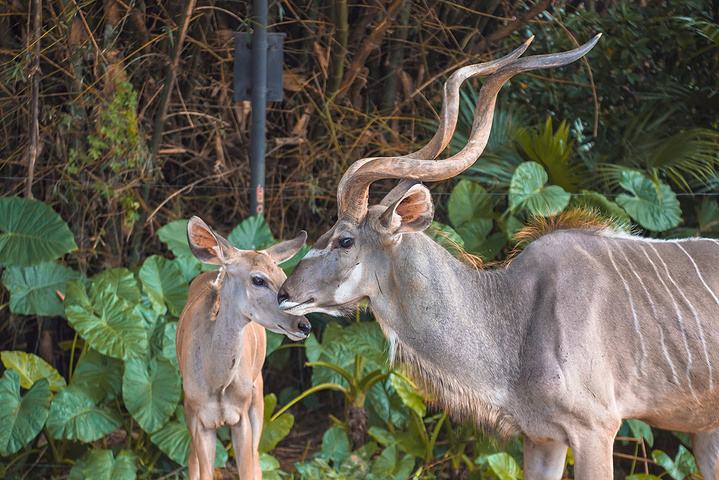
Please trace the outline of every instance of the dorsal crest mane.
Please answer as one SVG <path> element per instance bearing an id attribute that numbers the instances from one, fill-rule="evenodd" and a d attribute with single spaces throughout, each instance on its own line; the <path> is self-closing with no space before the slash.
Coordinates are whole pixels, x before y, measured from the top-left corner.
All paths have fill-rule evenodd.
<path id="1" fill-rule="evenodd" d="M 559 230 L 580 230 L 598 233 L 627 233 L 627 227 L 619 220 L 604 216 L 595 209 L 577 208 L 570 208 L 557 215 L 548 217 L 533 217 L 529 224 L 514 233 L 513 238 L 518 248 L 522 248 L 543 236 Z"/>

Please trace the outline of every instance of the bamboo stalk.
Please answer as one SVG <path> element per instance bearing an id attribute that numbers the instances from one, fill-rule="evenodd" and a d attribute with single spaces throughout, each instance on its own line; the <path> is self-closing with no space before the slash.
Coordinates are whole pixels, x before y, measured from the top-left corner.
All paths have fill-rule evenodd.
<path id="1" fill-rule="evenodd" d="M 334 40 L 332 44 L 330 66 L 331 64 L 331 73 L 328 91 L 330 95 L 336 92 L 340 85 L 344 74 L 344 64 L 347 53 L 348 31 L 348 7 L 347 0 L 336 0 L 333 4 L 333 21 L 335 30 L 334 35 Z"/>
<path id="2" fill-rule="evenodd" d="M 39 0 L 33 0 L 32 4 L 33 14 L 33 33 L 32 37 L 33 41 L 32 49 L 33 55 L 30 74 L 31 81 L 30 100 L 29 144 L 27 154 L 27 174 L 24 195 L 29 198 L 33 198 L 32 187 L 34 177 L 35 167 L 40 151 L 39 126 L 39 91 L 41 74 L 40 69 L 40 41 L 42 33 L 42 2 Z"/>

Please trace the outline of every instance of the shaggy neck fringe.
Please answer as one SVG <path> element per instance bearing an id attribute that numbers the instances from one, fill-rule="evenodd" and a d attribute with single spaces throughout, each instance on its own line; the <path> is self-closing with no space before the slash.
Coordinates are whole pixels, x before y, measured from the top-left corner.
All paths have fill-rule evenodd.
<path id="1" fill-rule="evenodd" d="M 480 392 L 470 388 L 451 375 L 425 362 L 409 347 L 396 340 L 395 351 L 391 362 L 393 366 L 400 365 L 407 373 L 410 378 L 417 383 L 418 387 L 425 392 L 429 402 L 445 409 L 456 420 L 460 421 L 471 420 L 481 429 L 486 432 L 493 433 L 505 440 L 520 431 L 513 418 L 506 412 L 483 396 Z"/>

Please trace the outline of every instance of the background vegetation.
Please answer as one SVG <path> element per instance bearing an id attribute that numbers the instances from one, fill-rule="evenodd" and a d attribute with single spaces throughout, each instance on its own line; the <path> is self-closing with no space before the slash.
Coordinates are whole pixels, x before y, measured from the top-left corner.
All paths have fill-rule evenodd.
<path id="1" fill-rule="evenodd" d="M 439 210 L 433 233 L 451 249 L 454 242 L 488 261 L 501 259 L 515 247 L 511 235 L 533 215 L 550 216 L 572 206 L 589 206 L 630 223 L 640 234 L 664 237 L 699 235 L 719 237 L 718 117 L 719 5 L 717 1 L 486 0 L 461 2 L 396 0 L 359 2 L 306 0 L 271 2 L 272 30 L 286 32 L 285 101 L 270 105 L 266 220 L 247 217 L 249 105 L 232 103 L 233 32 L 250 29 L 246 1 L 159 2 L 106 0 L 102 2 L 4 0 L 0 5 L 0 183 L 4 197 L 0 198 L 0 348 L 5 369 L 0 380 L 0 475 L 10 478 L 171 478 L 183 476 L 187 445 L 172 339 L 189 280 L 200 271 L 184 243 L 184 219 L 196 213 L 242 248 L 258 248 L 307 228 L 312 239 L 334 222 L 336 183 L 348 164 L 364 156 L 407 152 L 430 137 L 436 124 L 442 82 L 455 67 L 500 56 L 534 33 L 533 53 L 568 49 L 599 31 L 605 35 L 584 63 L 515 78 L 502 92 L 488 151 L 461 179 L 432 187 Z M 386 345 L 374 320 L 359 312 L 354 319 L 311 318 L 316 332 L 301 346 L 270 334 L 266 372 L 266 425 L 261 448 L 266 478 L 521 478 L 521 441 L 500 444 L 432 408 L 404 374 L 386 366 Z M 616 477 L 681 479 L 696 474 L 690 439 L 630 420 L 621 429 L 615 448 Z M 460 149 L 468 133 L 478 84 L 464 89 L 460 125 L 450 148 Z M 220 432 L 217 464 L 230 466 L 228 433 Z M 380 183 L 375 190 L 378 197 L 391 186 Z"/>

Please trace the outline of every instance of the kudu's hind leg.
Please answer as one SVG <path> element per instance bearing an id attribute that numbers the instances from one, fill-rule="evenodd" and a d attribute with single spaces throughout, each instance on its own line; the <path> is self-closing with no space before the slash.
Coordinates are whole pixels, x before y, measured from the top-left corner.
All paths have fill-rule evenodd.
<path id="1" fill-rule="evenodd" d="M 544 442 L 534 442 L 525 436 L 524 447 L 524 472 L 526 480 L 561 480 L 564 469 L 567 446 L 559 442 L 550 441 Z"/>
<path id="2" fill-rule="evenodd" d="M 693 448 L 698 466 L 705 480 L 719 480 L 719 428 L 712 431 L 696 433 L 693 437 Z"/>

